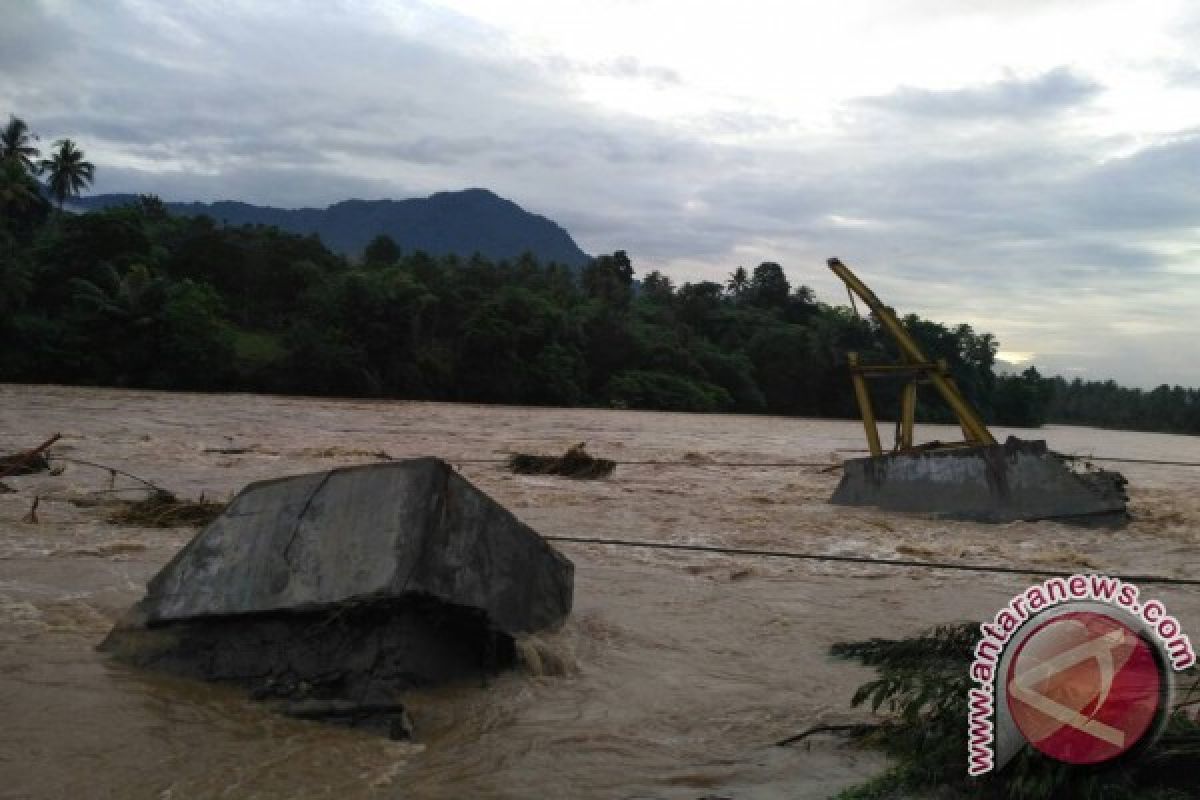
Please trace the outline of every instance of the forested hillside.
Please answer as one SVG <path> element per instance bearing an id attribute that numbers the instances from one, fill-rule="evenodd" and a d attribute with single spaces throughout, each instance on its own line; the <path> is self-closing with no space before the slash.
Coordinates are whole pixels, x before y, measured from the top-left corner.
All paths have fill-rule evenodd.
<path id="1" fill-rule="evenodd" d="M 302 235 L 317 234 L 332 251 L 356 259 L 376 235 L 387 235 L 408 251 L 422 250 L 430 254 L 469 256 L 477 252 L 491 259 L 515 258 L 526 252 L 575 267 L 582 267 L 589 259 L 562 227 L 543 216 L 535 215 L 485 189 L 471 189 L 402 200 L 347 200 L 325 208 L 283 209 L 230 201 L 212 203 L 168 202 L 164 204 L 170 214 L 182 216 L 208 216 L 224 226 L 266 225 Z M 91 211 L 138 202 L 137 195 L 95 195 L 73 201 L 74 208 Z"/>

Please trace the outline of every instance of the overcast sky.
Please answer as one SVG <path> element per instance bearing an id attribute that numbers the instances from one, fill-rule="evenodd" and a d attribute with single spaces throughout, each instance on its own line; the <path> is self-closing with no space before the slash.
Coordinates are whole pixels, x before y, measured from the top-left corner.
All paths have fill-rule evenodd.
<path id="1" fill-rule="evenodd" d="M 1146 385 L 1200 385 L 1200 212 L 1200 4 L 1085 0 L 897 0 L 818 2 L 606 0 L 447 0 L 443 2 L 194 2 L 6 0 L 0 32 L 0 112 L 21 115 L 44 141 L 71 136 L 97 165 L 97 192 L 154 192 L 173 200 L 233 199 L 283 206 L 323 206 L 342 199 L 419 196 L 480 185 L 561 223 L 591 254 L 626 248 L 639 274 L 658 268 L 679 281 L 722 280 L 734 267 L 773 260 L 828 301 L 841 302 L 845 292 L 823 265 L 838 255 L 898 310 L 995 333 L 1008 360 L 1031 361 L 1046 372 Z"/>

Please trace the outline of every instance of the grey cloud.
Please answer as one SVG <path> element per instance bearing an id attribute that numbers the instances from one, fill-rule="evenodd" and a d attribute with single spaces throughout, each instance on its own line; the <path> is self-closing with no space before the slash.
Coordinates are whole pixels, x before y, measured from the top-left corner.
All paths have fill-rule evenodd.
<path id="1" fill-rule="evenodd" d="M 566 75 L 575 74 L 634 80 L 646 80 L 659 87 L 675 86 L 684 83 L 681 75 L 676 71 L 667 67 L 645 63 L 636 57 L 625 55 L 607 61 L 589 62 L 561 57 L 552 57 L 545 60 L 546 70 L 555 75 Z"/>
<path id="2" fill-rule="evenodd" d="M 3 10 L 3 22 L 0 26 L 0 73 L 10 80 L 43 71 L 66 51 L 75 46 L 75 38 L 70 30 L 57 23 L 52 13 L 40 3 L 29 0 L 15 0 L 6 4 Z"/>
<path id="3" fill-rule="evenodd" d="M 386 147 L 382 154 L 402 161 L 420 164 L 453 164 L 467 157 L 493 152 L 499 148 L 497 142 L 494 138 L 486 136 L 458 138 L 450 137 L 423 136 L 413 140 L 395 143 Z"/>
<path id="4" fill-rule="evenodd" d="M 1015 339 L 1027 348 L 1059 345 L 1085 302 L 1047 318 L 1047 301 L 1054 297 L 1077 297 L 1082 289 L 1105 291 L 1162 310 L 1159 302 L 1141 299 L 1178 282 L 1166 273 L 1163 257 L 1137 239 L 1120 235 L 1105 214 L 1080 215 L 1080 201 L 1112 166 L 1094 163 L 1063 143 L 1053 143 L 1040 150 L 997 146 L 988 158 L 911 157 L 905 160 L 855 165 L 856 151 L 837 148 L 775 160 L 779 170 L 727 177 L 707 183 L 705 197 L 717 218 L 738 223 L 706 231 L 705 246 L 728 264 L 736 263 L 735 243 L 765 240 L 778 252 L 792 280 L 816 286 L 823 297 L 837 301 L 845 291 L 821 269 L 822 258 L 835 254 L 863 267 L 864 272 L 897 307 L 948 321 L 979 319 L 1003 341 Z M 1134 171 L 1158 160 L 1149 156 L 1127 166 Z M 1052 332 L 1038 331 L 1049 318 Z M 1167 369 L 1161 360 L 1147 371 Z M 1034 310 L 1017 313 L 1026 304 Z"/>
<path id="5" fill-rule="evenodd" d="M 623 56 L 595 67 L 595 74 L 623 78 L 646 79 L 660 85 L 677 85 L 683 82 L 678 72 L 666 67 L 644 64 L 634 56 Z"/>
<path id="6" fill-rule="evenodd" d="M 870 108 L 922 117 L 949 119 L 1027 118 L 1058 113 L 1085 103 L 1099 93 L 1102 87 L 1090 79 L 1076 74 L 1068 67 L 1059 67 L 1028 80 L 1011 77 L 991 83 L 956 89 L 938 90 L 910 87 L 902 87 L 887 95 L 859 98 L 857 104 Z"/>
<path id="7" fill-rule="evenodd" d="M 796 128 L 796 124 L 793 120 L 779 115 L 757 112 L 747 112 L 713 111 L 696 120 L 696 124 L 701 130 L 718 135 L 777 134 L 785 133 Z"/>
<path id="8" fill-rule="evenodd" d="M 390 167 L 450 165 L 487 154 L 494 142 L 478 130 L 523 128 L 519 107 L 506 108 L 503 99 L 524 92 L 535 68 L 482 62 L 388 30 L 380 21 L 338 16 L 327 20 L 301 14 L 275 16 L 265 28 L 233 24 L 206 6 L 151 7 L 158 17 L 120 6 L 83 16 L 89 44 L 71 56 L 72 82 L 45 82 L 36 93 L 18 93 L 13 87 L 0 86 L 0 101 L 26 118 L 35 129 L 55 136 L 69 134 L 85 145 L 164 165 L 161 172 L 242 173 L 255 167 L 321 169 L 332 161 L 372 163 Z M 260 202 L 267 192 L 278 201 L 279 190 L 250 186 L 245 199 Z M 174 46 L 175 53 L 156 62 L 163 40 Z M 301 205 L 309 199 L 297 195 L 288 201 Z M 132 42 L 128 30 L 141 31 Z"/>
<path id="9" fill-rule="evenodd" d="M 1143 231 L 1193 228 L 1200 219 L 1200 192 L 1197 188 L 1197 167 L 1200 163 L 1200 130 L 1183 132 L 1170 141 L 1143 149 L 1125 157 L 1111 160 L 1097 167 L 1075 184 L 1064 186 L 1057 191 L 1060 201 L 1077 223 L 1098 228 Z"/>
<path id="10" fill-rule="evenodd" d="M 336 201 L 331 188 L 354 181 L 280 180 L 288 168 L 329 174 L 335 164 L 376 177 L 377 194 L 396 194 L 397 181 L 422 192 L 482 183 L 536 207 L 546 185 L 568 189 L 567 211 L 584 196 L 606 196 L 606 191 L 579 191 L 598 175 L 645 184 L 649 169 L 674 163 L 680 171 L 698 160 L 694 144 L 636 120 L 607 119 L 570 101 L 566 89 L 536 64 L 501 60 L 395 32 L 379 20 L 337 14 L 316 19 L 300 14 L 272 16 L 268 25 L 234 24 L 206 6 L 156 6 L 148 17 L 124 7 L 85 20 L 89 45 L 72 57 L 78 82 L 45 85 L 17 109 L 39 130 L 71 134 L 86 148 L 116 152 L 139 161 L 162 164 L 160 169 L 100 172 L 104 190 L 148 189 L 179 198 L 231 196 L 236 185 L 246 201 L 296 205 Z M 627 58 L 596 68 L 609 74 L 671 80 L 666 73 Z M 136 46 L 116 33 L 128 26 L 146 40 L 169 41 L 170 59 L 156 46 Z M 244 178 L 270 171 L 270 185 Z M 214 173 L 227 183 L 227 189 L 214 188 Z M 17 97 L 0 85 L 0 101 Z M 442 27 L 460 24 L 452 17 Z"/>

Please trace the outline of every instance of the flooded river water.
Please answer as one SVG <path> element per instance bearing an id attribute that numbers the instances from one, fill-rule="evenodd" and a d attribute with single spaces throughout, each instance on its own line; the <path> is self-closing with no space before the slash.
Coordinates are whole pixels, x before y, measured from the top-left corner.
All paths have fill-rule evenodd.
<path id="1" fill-rule="evenodd" d="M 576 564 L 575 611 L 562 630 L 527 643 L 543 666 L 505 674 L 486 689 L 474 684 L 413 693 L 408 699 L 417 730 L 412 744 L 274 715 L 233 690 L 142 673 L 115 665 L 93 650 L 118 615 L 142 595 L 145 583 L 195 532 L 110 526 L 94 491 L 134 483 L 94 467 L 68 463 L 63 474 L 4 479 L 18 492 L 0 498 L 0 798 L 576 798 L 823 797 L 884 769 L 883 758 L 816 737 L 808 747 L 778 748 L 771 743 L 813 725 L 862 720 L 849 698 L 869 672 L 827 657 L 833 641 L 912 634 L 938 623 L 989 616 L 1032 578 L 722 556 L 563 543 L 560 548 Z M 709 466 L 704 461 L 829 461 L 862 447 L 861 426 L 849 421 L 305 399 L 250 395 L 184 394 L 0 385 L 0 453 L 27 448 L 60 431 L 56 454 L 126 469 L 185 496 L 226 498 L 251 480 L 372 461 L 375 453 L 441 456 L 540 533 L 606 537 L 1194 577 L 1200 562 L 1200 469 L 1118 464 L 1130 481 L 1132 523 L 1118 532 L 1042 522 L 991 526 L 829 506 L 836 475 L 819 469 Z M 1200 462 L 1200 438 L 1049 426 L 1020 436 L 1045 439 L 1062 452 Z M 555 453 L 583 440 L 594 454 L 615 459 L 688 461 L 689 465 L 623 465 L 606 481 L 510 475 L 500 464 L 467 462 L 517 451 Z M 1200 592 L 1172 587 L 1146 587 L 1180 618 L 1194 639 L 1200 638 Z M 924 438 L 953 438 L 948 429 L 923 428 Z M 38 495 L 38 524 L 22 522 Z"/>

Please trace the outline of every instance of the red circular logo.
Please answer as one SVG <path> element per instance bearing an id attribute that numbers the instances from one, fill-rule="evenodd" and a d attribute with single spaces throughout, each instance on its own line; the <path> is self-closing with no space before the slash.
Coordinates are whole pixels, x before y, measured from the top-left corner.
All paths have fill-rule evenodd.
<path id="1" fill-rule="evenodd" d="M 1080 611 L 1060 615 L 1040 625 L 1020 645 L 1009 665 L 1006 688 L 1008 708 L 1015 726 L 1032 745 L 1047 756 L 1070 764 L 1094 764 L 1115 758 L 1132 748 L 1148 734 L 1161 706 L 1164 682 L 1158 662 L 1149 644 L 1127 625 L 1103 613 Z"/>

